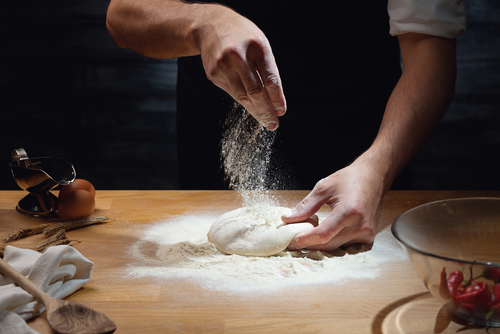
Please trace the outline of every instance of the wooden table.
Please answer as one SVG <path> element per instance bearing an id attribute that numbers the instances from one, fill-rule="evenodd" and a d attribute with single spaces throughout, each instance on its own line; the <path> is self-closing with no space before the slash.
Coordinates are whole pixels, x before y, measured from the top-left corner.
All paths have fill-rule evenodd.
<path id="1" fill-rule="evenodd" d="M 118 326 L 116 333 L 284 333 L 500 333 L 500 328 L 484 328 L 465 323 L 435 301 L 414 273 L 409 260 L 403 260 L 398 263 L 385 263 L 381 275 L 377 279 L 357 280 L 338 286 L 334 284 L 305 287 L 271 293 L 256 293 L 251 296 L 228 295 L 222 292 L 206 290 L 194 283 L 185 281 L 165 282 L 146 279 L 123 279 L 122 275 L 130 259 L 127 253 L 128 248 L 138 237 L 138 230 L 152 222 L 191 212 L 203 213 L 214 208 L 223 212 L 241 207 L 235 191 L 97 191 L 95 215 L 106 215 L 115 221 L 68 232 L 68 238 L 82 241 L 74 247 L 95 264 L 91 281 L 67 299 L 88 305 L 108 315 Z M 478 196 L 500 197 L 500 192 L 420 191 L 392 191 L 385 197 L 379 230 L 388 230 L 395 218 L 406 210 L 421 204 L 439 199 Z M 15 211 L 16 203 L 26 194 L 22 191 L 0 191 L 0 237 L 21 228 L 41 223 L 44 219 L 24 216 Z M 280 192 L 285 205 L 294 206 L 308 193 L 302 191 Z M 41 333 L 52 333 L 43 315 L 28 323 Z"/>

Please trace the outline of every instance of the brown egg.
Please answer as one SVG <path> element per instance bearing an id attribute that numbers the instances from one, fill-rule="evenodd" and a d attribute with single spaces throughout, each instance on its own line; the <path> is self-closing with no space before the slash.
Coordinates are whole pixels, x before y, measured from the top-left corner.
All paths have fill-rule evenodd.
<path id="1" fill-rule="evenodd" d="M 81 189 L 77 189 L 65 195 L 60 199 L 58 207 L 58 213 L 60 218 L 66 220 L 76 220 L 86 218 L 90 216 L 94 212 L 95 206 L 95 199 L 93 195 L 89 192 Z"/>
<path id="2" fill-rule="evenodd" d="M 95 197 L 95 189 L 93 185 L 88 181 L 83 179 L 76 179 L 70 184 L 62 187 L 59 193 L 59 198 L 60 200 L 66 196 L 68 194 L 76 190 L 85 190 L 89 192 Z"/>

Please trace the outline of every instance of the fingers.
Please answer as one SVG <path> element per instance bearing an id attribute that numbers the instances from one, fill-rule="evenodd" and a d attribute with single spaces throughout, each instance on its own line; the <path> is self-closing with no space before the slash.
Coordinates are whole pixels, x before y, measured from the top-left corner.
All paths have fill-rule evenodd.
<path id="1" fill-rule="evenodd" d="M 320 224 L 312 230 L 298 235 L 293 239 L 288 248 L 290 250 L 295 250 L 307 248 L 313 250 L 331 251 L 343 245 L 355 243 L 361 243 L 366 244 L 372 242 L 375 236 L 375 225 L 368 220 L 366 220 L 355 210 L 350 209 L 341 205 L 337 205 L 333 210 L 329 216 Z"/>
<path id="2" fill-rule="evenodd" d="M 343 225 L 340 225 L 342 218 L 332 212 L 322 223 L 315 228 L 307 232 L 297 235 L 292 241 L 288 247 L 289 250 L 296 250 L 305 248 L 312 249 L 316 249 L 311 247 L 322 247 L 322 245 L 332 244 L 332 239 L 343 229 Z M 339 244 L 343 240 L 338 240 Z M 337 247 L 343 244 L 341 243 Z"/>
<path id="3" fill-rule="evenodd" d="M 315 227 L 317 227 L 319 224 L 319 217 L 316 215 L 312 215 L 311 217 L 307 218 L 304 222 L 310 223 L 311 224 Z"/>
<path id="4" fill-rule="evenodd" d="M 274 130 L 278 128 L 279 124 L 277 113 L 259 74 L 256 69 L 252 67 L 241 66 L 236 68 L 239 78 L 241 78 L 242 86 L 238 86 L 239 90 L 237 92 L 233 92 L 234 96 L 233 97 L 250 112 L 259 123 L 271 130 Z"/>
<path id="5" fill-rule="evenodd" d="M 308 218 L 325 204 L 332 208 L 331 214 L 315 228 L 311 230 L 296 236 L 289 246 L 290 251 L 304 248 L 328 251 L 333 250 L 343 245 L 354 243 L 371 243 L 375 236 L 383 198 L 382 183 L 373 181 L 370 177 L 363 179 L 363 170 L 356 165 L 351 165 L 332 174 L 326 178 L 318 182 L 309 195 L 288 215 L 281 218 L 286 223 L 296 223 Z"/>
<path id="6" fill-rule="evenodd" d="M 277 116 L 281 116 L 285 114 L 286 110 L 286 101 L 285 99 L 281 80 L 275 60 L 269 46 L 269 51 L 265 53 L 262 57 L 251 57 L 261 78 L 262 83 L 273 106 Z M 254 55 L 251 52 L 249 56 Z"/>
<path id="7" fill-rule="evenodd" d="M 279 125 L 279 121 L 278 116 L 283 115 L 286 111 L 286 101 L 284 95 L 280 76 L 269 44 L 265 38 L 262 40 L 256 39 L 252 41 L 246 46 L 228 48 L 216 63 L 215 67 L 211 70 L 207 72 L 207 77 L 215 84 L 230 94 L 233 98 L 250 112 L 259 123 L 271 130 L 276 130 Z"/>
<path id="8" fill-rule="evenodd" d="M 292 240 L 291 246 L 297 248 L 291 249 L 289 245 L 289 250 L 294 250 L 306 248 L 310 250 L 318 250 L 328 252 L 336 249 L 342 246 L 353 244 L 369 244 L 374 241 L 375 234 L 368 231 L 353 231 L 351 228 L 345 227 L 340 230 L 340 232 L 331 238 L 328 242 L 321 244 L 306 245 L 308 240 L 300 235 L 297 235 L 295 239 L 299 239 L 296 245 Z M 303 244 L 301 247 L 301 243 Z"/>
<path id="9" fill-rule="evenodd" d="M 281 216 L 282 221 L 288 224 L 302 222 L 315 214 L 330 198 L 326 196 L 322 188 L 325 179 L 319 181 L 311 192 L 294 208 L 290 214 Z"/>

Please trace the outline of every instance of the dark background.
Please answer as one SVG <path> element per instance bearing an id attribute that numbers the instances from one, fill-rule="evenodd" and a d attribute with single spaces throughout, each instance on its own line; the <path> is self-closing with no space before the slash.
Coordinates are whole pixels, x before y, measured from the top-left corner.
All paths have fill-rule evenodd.
<path id="1" fill-rule="evenodd" d="M 105 16 L 109 0 L 54 0 L 47 2 L 28 0 L 7 2 L 0 13 L 0 189 L 19 189 L 11 175 L 8 164 L 11 160 L 11 149 L 24 147 L 29 156 L 56 156 L 71 161 L 77 170 L 77 177 L 90 180 L 97 189 L 178 189 L 175 113 L 176 60 L 154 60 L 117 47 L 105 28 Z M 455 100 L 428 142 L 412 163 L 414 189 L 451 189 L 500 190 L 500 18 L 500 3 L 496 0 L 466 1 L 468 26 L 466 34 L 457 41 L 458 74 Z"/>

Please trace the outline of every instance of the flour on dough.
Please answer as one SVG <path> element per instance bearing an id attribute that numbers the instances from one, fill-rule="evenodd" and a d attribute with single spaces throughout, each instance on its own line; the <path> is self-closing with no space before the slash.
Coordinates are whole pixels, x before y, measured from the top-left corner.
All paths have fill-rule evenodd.
<path id="1" fill-rule="evenodd" d="M 286 249 L 295 236 L 300 233 L 313 229 L 313 225 L 309 223 L 284 224 L 281 219 L 281 215 L 291 212 L 291 209 L 280 207 L 265 206 L 261 207 L 257 206 L 250 206 L 237 209 L 226 213 L 220 216 L 212 225 L 208 233 L 208 238 L 216 247 L 220 251 L 227 254 L 234 254 L 250 256 L 269 256 L 274 255 Z"/>

